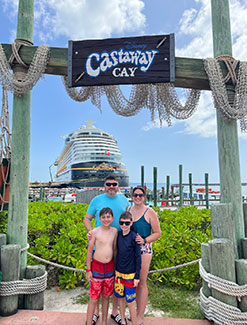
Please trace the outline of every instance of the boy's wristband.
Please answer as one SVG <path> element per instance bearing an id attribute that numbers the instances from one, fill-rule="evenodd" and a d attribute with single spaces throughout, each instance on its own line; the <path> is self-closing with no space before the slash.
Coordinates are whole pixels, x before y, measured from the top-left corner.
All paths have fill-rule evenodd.
<path id="1" fill-rule="evenodd" d="M 91 269 L 86 269 L 86 272 L 91 272 Z"/>

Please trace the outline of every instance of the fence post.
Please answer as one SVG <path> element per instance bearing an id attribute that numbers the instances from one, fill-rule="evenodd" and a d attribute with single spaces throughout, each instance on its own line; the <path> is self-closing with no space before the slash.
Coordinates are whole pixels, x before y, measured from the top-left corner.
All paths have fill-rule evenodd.
<path id="1" fill-rule="evenodd" d="M 141 185 L 144 189 L 144 166 L 141 166 Z"/>
<path id="2" fill-rule="evenodd" d="M 242 259 L 240 260 L 236 260 L 236 271 L 237 283 L 240 285 L 246 285 L 247 283 L 247 260 Z M 243 298 L 242 296 L 240 303 L 239 301 L 239 306 L 242 312 L 246 312 L 247 310 L 247 298 L 245 295 Z"/>
<path id="3" fill-rule="evenodd" d="M 9 245 L 3 245 L 1 248 L 1 259 L 2 277 L 2 281 L 14 281 L 19 280 L 20 266 L 20 245 L 11 244 Z M 9 316 L 17 313 L 18 307 L 18 295 L 14 295 L 10 296 L 0 296 L 0 316 Z"/>
<path id="4" fill-rule="evenodd" d="M 166 199 L 169 200 L 169 194 L 170 180 L 170 176 L 167 176 L 166 181 Z"/>
<path id="5" fill-rule="evenodd" d="M 205 173 L 205 193 L 206 205 L 206 209 L 209 209 L 209 196 L 208 181 L 208 173 Z"/>
<path id="6" fill-rule="evenodd" d="M 214 239 L 209 242 L 209 247 L 210 273 L 223 279 L 228 280 L 232 282 L 236 282 L 235 269 L 235 259 L 233 245 L 229 239 L 221 238 L 219 239 Z M 218 291 L 212 288 L 212 296 L 217 299 L 227 304 L 232 306 L 237 307 L 237 302 L 236 298 L 225 294 Z"/>
<path id="7" fill-rule="evenodd" d="M 24 308 L 30 310 L 43 310 L 44 306 L 44 292 L 42 292 L 35 294 L 25 295 L 24 302 Z M 45 271 L 45 266 L 43 265 L 28 265 L 26 269 L 26 279 L 31 279 L 44 275 Z"/>
<path id="8" fill-rule="evenodd" d="M 201 259 L 202 265 L 207 273 L 210 273 L 210 269 L 209 254 L 209 244 L 203 243 L 201 245 Z M 207 282 L 204 280 L 202 280 L 202 287 L 203 293 L 207 298 L 212 295 L 211 289 L 208 286 Z"/>
<path id="9" fill-rule="evenodd" d="M 190 205 L 194 205 L 193 191 L 192 186 L 192 173 L 189 173 L 189 193 L 190 201 Z"/>
<path id="10" fill-rule="evenodd" d="M 237 257 L 238 259 L 238 254 L 236 237 L 235 232 L 235 225 L 233 217 L 233 213 L 232 204 L 230 203 L 222 203 L 220 204 L 212 205 L 211 208 L 211 219 L 212 235 L 213 239 L 220 238 L 225 238 L 231 240 L 233 244 L 236 259 Z"/>
<path id="11" fill-rule="evenodd" d="M 153 167 L 153 190 L 154 204 L 155 208 L 157 205 L 157 167 Z"/>
<path id="12" fill-rule="evenodd" d="M 182 165 L 179 165 L 179 195 L 180 199 L 179 203 L 179 207 L 182 207 L 183 205 L 183 192 L 182 177 Z"/>

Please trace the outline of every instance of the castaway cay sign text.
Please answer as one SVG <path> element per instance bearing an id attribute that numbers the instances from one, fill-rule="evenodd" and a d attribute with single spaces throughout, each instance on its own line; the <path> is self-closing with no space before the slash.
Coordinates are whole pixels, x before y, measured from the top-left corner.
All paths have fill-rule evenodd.
<path id="1" fill-rule="evenodd" d="M 175 64 L 174 41 L 174 34 L 169 35 L 147 36 L 139 37 L 97 40 L 75 41 L 69 41 L 68 66 L 68 81 L 70 87 L 103 85 L 126 84 L 148 83 L 167 82 L 175 82 Z"/>

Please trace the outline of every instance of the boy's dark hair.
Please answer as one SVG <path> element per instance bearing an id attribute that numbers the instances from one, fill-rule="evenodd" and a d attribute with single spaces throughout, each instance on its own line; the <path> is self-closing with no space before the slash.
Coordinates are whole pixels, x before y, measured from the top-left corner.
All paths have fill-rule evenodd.
<path id="1" fill-rule="evenodd" d="M 113 212 L 111 208 L 107 207 L 103 208 L 100 210 L 99 217 L 100 215 L 100 217 L 105 214 L 111 214 L 109 215 L 113 216 Z"/>
<path id="2" fill-rule="evenodd" d="M 128 211 L 124 211 L 126 212 L 123 212 L 120 216 L 119 220 L 123 219 L 124 220 L 131 220 L 132 222 L 132 214 Z"/>
<path id="3" fill-rule="evenodd" d="M 118 181 L 115 176 L 111 175 L 109 175 L 105 178 L 105 182 L 109 180 L 113 180 L 117 182 L 118 182 Z"/>

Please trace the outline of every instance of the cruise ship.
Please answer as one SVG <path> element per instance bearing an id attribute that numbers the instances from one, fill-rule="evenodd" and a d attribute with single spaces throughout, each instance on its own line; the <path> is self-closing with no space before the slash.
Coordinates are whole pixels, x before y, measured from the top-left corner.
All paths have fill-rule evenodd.
<path id="1" fill-rule="evenodd" d="M 114 175 L 118 181 L 120 187 L 129 187 L 129 178 L 127 170 L 122 160 L 122 157 L 116 140 L 113 136 L 102 130 L 95 127 L 92 120 L 89 120 L 87 126 L 83 125 L 82 127 L 70 134 L 61 137 L 65 139 L 65 146 L 60 156 L 56 160 L 54 164 L 57 168 L 55 180 L 60 185 L 67 186 L 71 186 L 79 188 L 88 187 L 103 187 L 105 178 L 109 175 Z"/>

